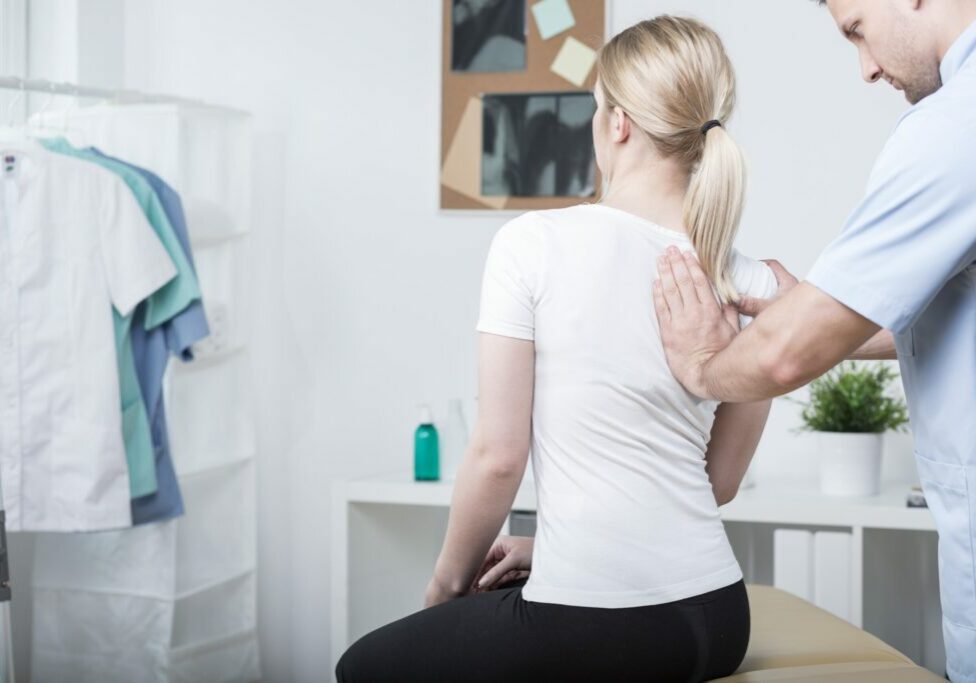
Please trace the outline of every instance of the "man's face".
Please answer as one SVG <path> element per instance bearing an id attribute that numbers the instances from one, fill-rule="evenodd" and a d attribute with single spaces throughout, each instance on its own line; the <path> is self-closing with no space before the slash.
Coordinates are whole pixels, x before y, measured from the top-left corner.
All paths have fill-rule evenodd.
<path id="1" fill-rule="evenodd" d="M 914 104 L 938 90 L 942 85 L 937 54 L 927 25 L 923 19 L 919 0 L 827 0 L 827 5 L 842 34 L 858 49 L 863 78 L 870 83 L 883 78 L 897 89 L 903 91 L 909 102 Z"/>

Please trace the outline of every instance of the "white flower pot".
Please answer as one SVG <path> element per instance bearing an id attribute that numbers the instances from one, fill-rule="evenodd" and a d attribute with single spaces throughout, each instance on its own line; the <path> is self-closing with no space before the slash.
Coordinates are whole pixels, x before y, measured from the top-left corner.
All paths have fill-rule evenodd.
<path id="1" fill-rule="evenodd" d="M 879 433 L 858 433 L 818 432 L 820 443 L 820 489 L 825 495 L 847 497 L 878 495 L 880 491 L 883 435 Z"/>

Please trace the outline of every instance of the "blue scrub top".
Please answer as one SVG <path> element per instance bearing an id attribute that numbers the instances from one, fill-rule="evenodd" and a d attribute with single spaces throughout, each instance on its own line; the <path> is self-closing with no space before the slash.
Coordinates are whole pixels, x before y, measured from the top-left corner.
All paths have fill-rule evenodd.
<path id="1" fill-rule="evenodd" d="M 941 62 L 942 88 L 910 109 L 899 121 L 872 172 L 866 196 L 841 233 L 816 262 L 806 280 L 831 296 L 894 334 L 911 418 L 919 475 L 940 536 L 939 562 L 948 674 L 955 683 L 976 683 L 976 414 L 976 22 L 958 38 Z"/>
<path id="2" fill-rule="evenodd" d="M 193 360 L 191 345 L 209 335 L 209 329 L 201 299 L 196 298 L 174 316 L 149 330 L 145 329 L 145 306 L 136 308 L 131 334 L 132 349 L 141 390 L 148 414 L 155 459 L 157 490 L 153 493 L 133 499 L 131 504 L 133 524 L 137 525 L 164 520 L 184 514 L 184 506 L 171 455 L 166 418 L 163 404 L 162 383 L 170 354 L 178 356 L 185 361 Z M 92 147 L 92 153 L 123 165 L 142 176 L 157 195 L 191 270 L 195 273 L 192 251 L 181 200 L 178 194 L 158 176 L 147 170 L 109 156 Z"/>

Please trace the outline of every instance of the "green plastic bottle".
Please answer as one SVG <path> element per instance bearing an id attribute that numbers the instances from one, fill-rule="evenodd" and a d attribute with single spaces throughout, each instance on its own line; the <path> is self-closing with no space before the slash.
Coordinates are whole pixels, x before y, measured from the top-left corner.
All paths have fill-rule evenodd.
<path id="1" fill-rule="evenodd" d="M 433 417 L 429 405 L 423 405 L 421 409 L 421 418 L 420 423 L 415 432 L 414 441 L 414 458 L 415 480 L 420 481 L 435 481 L 439 479 L 439 440 L 437 431 L 433 423 Z"/>

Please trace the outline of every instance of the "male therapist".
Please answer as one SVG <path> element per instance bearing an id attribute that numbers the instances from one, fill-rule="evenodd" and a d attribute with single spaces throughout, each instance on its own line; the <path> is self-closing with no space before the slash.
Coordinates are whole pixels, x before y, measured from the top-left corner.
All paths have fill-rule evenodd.
<path id="1" fill-rule="evenodd" d="M 672 251 L 659 262 L 659 280 L 654 283 L 655 307 L 671 370 L 688 391 L 702 398 L 743 403 L 785 394 L 805 384 L 847 357 L 898 358 L 909 404 L 919 475 L 939 533 L 939 568 L 948 676 L 956 683 L 976 683 L 976 327 L 976 0 L 825 0 L 842 33 L 857 47 L 865 81 L 885 80 L 904 93 L 913 107 L 900 119 L 871 174 L 866 195 L 840 234 L 815 263 L 805 282 L 793 286 L 784 270 L 777 273 L 786 286 L 769 306 L 748 305 L 754 310 L 763 308 L 754 323 L 739 333 L 731 307 L 718 308 L 711 288 L 693 256 Z"/>

